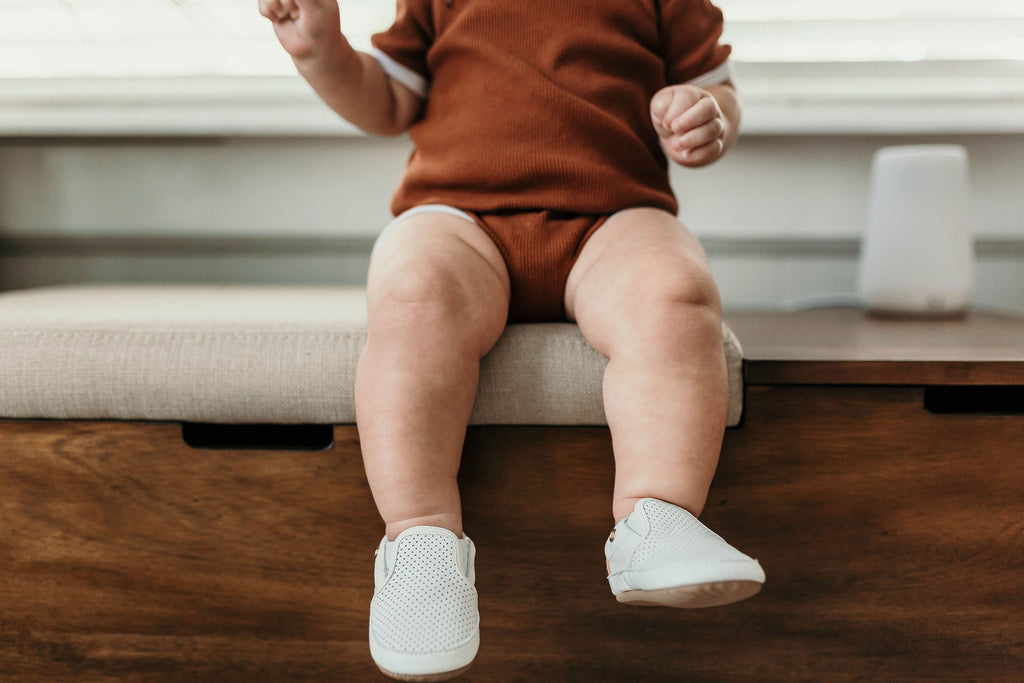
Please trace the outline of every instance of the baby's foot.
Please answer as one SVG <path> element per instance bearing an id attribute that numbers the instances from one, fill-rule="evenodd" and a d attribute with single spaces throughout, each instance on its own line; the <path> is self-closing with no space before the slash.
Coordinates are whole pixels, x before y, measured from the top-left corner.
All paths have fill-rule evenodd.
<path id="1" fill-rule="evenodd" d="M 475 548 L 469 537 L 458 538 L 450 531 L 437 527 L 420 526 L 407 529 L 392 542 L 385 537 L 378 548 L 375 566 L 375 591 L 370 608 L 369 638 L 371 655 L 382 672 L 395 679 L 411 681 L 436 681 L 454 677 L 464 672 L 475 658 L 479 645 L 479 620 L 474 566 Z"/>
<path id="2" fill-rule="evenodd" d="M 765 581 L 765 575 L 758 562 L 735 549 L 701 523 L 686 510 L 658 499 L 645 498 L 636 503 L 633 513 L 615 526 L 605 546 L 610 587 L 619 602 L 643 605 L 660 605 L 685 608 L 711 607 L 739 601 L 755 595 Z"/>

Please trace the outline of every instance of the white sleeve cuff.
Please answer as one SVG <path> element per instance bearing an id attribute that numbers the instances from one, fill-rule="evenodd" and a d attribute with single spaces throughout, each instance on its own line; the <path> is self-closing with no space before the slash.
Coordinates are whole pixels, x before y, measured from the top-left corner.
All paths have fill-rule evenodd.
<path id="1" fill-rule="evenodd" d="M 705 87 L 720 84 L 733 79 L 733 70 L 731 62 L 727 60 L 714 69 L 708 72 L 686 82 L 685 85 L 691 85 L 699 87 Z"/>
<path id="2" fill-rule="evenodd" d="M 381 65 L 384 71 L 388 76 L 406 87 L 422 98 L 426 98 L 429 90 L 429 83 L 427 79 L 411 69 L 397 62 L 380 49 L 373 48 L 370 53 Z"/>

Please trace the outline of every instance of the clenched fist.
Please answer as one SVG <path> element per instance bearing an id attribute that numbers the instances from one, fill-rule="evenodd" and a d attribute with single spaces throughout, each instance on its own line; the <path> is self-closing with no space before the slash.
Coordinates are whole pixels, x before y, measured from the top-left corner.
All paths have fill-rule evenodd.
<path id="1" fill-rule="evenodd" d="M 679 164 L 689 167 L 705 166 L 718 159 L 725 150 L 729 123 L 715 97 L 705 89 L 688 85 L 677 85 L 663 88 L 652 98 L 650 107 L 652 122 L 662 142 L 662 146 L 666 154 Z"/>

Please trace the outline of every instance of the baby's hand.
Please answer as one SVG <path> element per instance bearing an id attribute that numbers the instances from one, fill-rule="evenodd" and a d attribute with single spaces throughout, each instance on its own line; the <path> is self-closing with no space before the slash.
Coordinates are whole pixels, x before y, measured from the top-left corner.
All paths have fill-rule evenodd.
<path id="1" fill-rule="evenodd" d="M 337 0 L 259 0 L 260 13 L 272 21 L 275 32 L 282 46 L 293 58 L 301 60 L 328 53 L 331 45 L 341 39 L 340 18 Z"/>
<path id="2" fill-rule="evenodd" d="M 679 164 L 689 167 L 704 166 L 718 159 L 724 153 L 727 122 L 717 101 L 708 91 L 698 87 L 686 85 L 676 85 L 663 88 L 652 98 L 650 107 L 653 125 L 662 141 L 662 146 L 666 154 Z"/>

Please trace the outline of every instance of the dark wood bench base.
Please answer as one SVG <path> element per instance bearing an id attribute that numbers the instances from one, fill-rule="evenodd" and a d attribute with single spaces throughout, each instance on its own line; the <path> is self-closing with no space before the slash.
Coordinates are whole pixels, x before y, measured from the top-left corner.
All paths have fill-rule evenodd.
<path id="1" fill-rule="evenodd" d="M 947 679 L 1018 680 L 1024 668 L 1024 416 L 935 415 L 922 408 L 923 388 L 889 387 L 749 386 L 744 425 L 727 433 L 723 457 L 703 520 L 736 546 L 761 560 L 769 579 L 761 595 L 735 606 L 693 612 L 616 604 L 604 581 L 602 544 L 609 529 L 612 456 L 607 429 L 485 427 L 470 429 L 462 473 L 466 528 L 477 543 L 483 645 L 466 681 Z M 366 640 L 373 556 L 382 529 L 366 485 L 354 426 L 335 426 L 335 447 L 322 452 L 201 450 L 184 445 L 179 424 L 95 422 L 0 422 L 0 671 L 4 680 L 375 680 Z"/>

